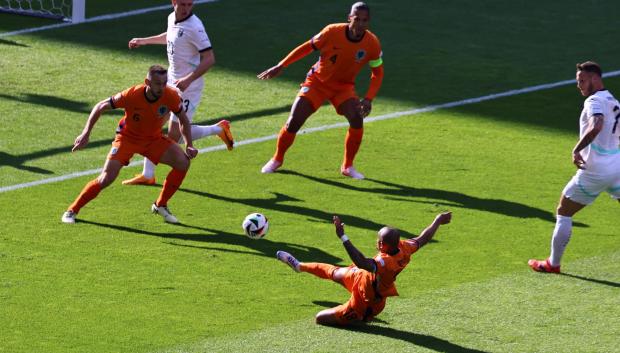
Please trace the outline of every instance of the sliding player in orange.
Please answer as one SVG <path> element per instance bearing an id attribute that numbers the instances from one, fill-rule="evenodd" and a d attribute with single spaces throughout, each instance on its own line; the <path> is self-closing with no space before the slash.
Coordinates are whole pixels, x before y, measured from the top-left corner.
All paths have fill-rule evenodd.
<path id="1" fill-rule="evenodd" d="M 178 223 L 177 218 L 171 214 L 167 207 L 168 201 L 181 185 L 190 165 L 190 159 L 195 157 L 198 152 L 193 146 L 190 123 L 183 109 L 180 95 L 177 89 L 167 86 L 167 70 L 161 66 L 155 65 L 150 67 L 144 84 L 133 86 L 95 105 L 81 134 L 76 138 L 72 152 L 84 148 L 88 143 L 91 132 L 102 113 L 111 109 L 124 108 L 125 114 L 118 126 L 116 136 L 101 173 L 97 178 L 89 182 L 63 215 L 61 219 L 63 223 L 75 223 L 76 216 L 83 207 L 116 179 L 122 167 L 127 165 L 136 152 L 156 163 L 163 163 L 172 167 L 163 185 L 160 195 L 151 208 L 152 212 L 161 215 L 168 223 Z M 162 128 L 172 112 L 178 116 L 181 126 L 182 135 L 186 143 L 185 151 L 173 140 L 162 134 Z"/>
<path id="2" fill-rule="evenodd" d="M 357 322 L 369 322 L 384 309 L 387 297 L 398 295 L 395 285 L 396 276 L 408 265 L 411 255 L 431 240 L 440 226 L 451 221 L 451 213 L 447 212 L 437 215 L 434 221 L 417 237 L 401 241 L 399 230 L 385 226 L 378 232 L 377 247 L 379 253 L 373 258 L 366 258 L 352 243 L 344 232 L 344 225 L 336 215 L 333 219 L 337 235 L 355 264 L 348 267 L 339 267 L 323 263 L 300 262 L 288 252 L 278 251 L 276 255 L 278 259 L 288 265 L 296 272 L 306 272 L 321 278 L 331 280 L 344 286 L 351 294 L 350 299 L 345 303 L 336 307 L 321 311 L 316 316 L 316 323 L 323 325 L 345 325 Z"/>
<path id="3" fill-rule="evenodd" d="M 320 51 L 320 58 L 311 68 L 292 106 L 288 120 L 279 133 L 276 151 L 272 159 L 266 163 L 262 169 L 262 173 L 273 173 L 283 164 L 286 151 L 293 144 L 296 134 L 310 116 L 328 99 L 336 109 L 337 113 L 346 117 L 350 126 L 346 135 L 344 158 L 340 171 L 343 175 L 357 179 L 364 179 L 363 175 L 354 168 L 353 162 L 361 144 L 363 133 L 363 119 L 370 113 L 373 100 L 380 88 L 383 77 L 382 53 L 379 39 L 368 30 L 370 18 L 370 8 L 363 2 L 353 3 L 348 19 L 348 23 L 334 24 L 329 25 L 311 39 L 293 50 L 280 63 L 256 76 L 263 81 L 280 75 L 284 68 L 315 51 Z M 355 93 L 355 79 L 358 73 L 368 63 L 372 71 L 369 88 L 361 101 Z"/>

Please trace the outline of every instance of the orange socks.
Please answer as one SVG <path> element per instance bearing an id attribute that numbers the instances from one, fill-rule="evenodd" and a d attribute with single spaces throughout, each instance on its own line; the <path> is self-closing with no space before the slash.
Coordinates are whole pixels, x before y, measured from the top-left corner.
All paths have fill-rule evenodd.
<path id="1" fill-rule="evenodd" d="M 78 213 L 83 206 L 84 206 L 98 195 L 102 189 L 97 179 L 95 179 L 87 183 L 79 195 L 73 203 L 69 206 L 68 210 Z"/>
<path id="2" fill-rule="evenodd" d="M 183 171 L 175 169 L 172 169 L 169 173 L 164 182 L 162 190 L 156 202 L 156 206 L 167 206 L 168 201 L 174 194 L 178 189 L 182 183 L 188 171 Z"/>
<path id="3" fill-rule="evenodd" d="M 300 263 L 300 271 L 310 273 L 318 277 L 325 279 L 330 279 L 331 281 L 334 271 L 339 267 L 328 264 L 322 263 L 315 263 L 309 262 L 311 263 Z"/>
<path id="4" fill-rule="evenodd" d="M 279 162 L 283 162 L 284 155 L 288 149 L 293 143 L 296 135 L 295 133 L 291 133 L 286 130 L 286 126 L 283 126 L 279 133 L 277 141 L 277 146 L 276 151 L 273 157 L 273 159 Z"/>
<path id="5" fill-rule="evenodd" d="M 346 135 L 345 142 L 345 148 L 343 166 L 343 170 L 353 165 L 353 161 L 360 147 L 362 141 L 363 133 L 363 128 L 355 129 L 350 127 Z"/>

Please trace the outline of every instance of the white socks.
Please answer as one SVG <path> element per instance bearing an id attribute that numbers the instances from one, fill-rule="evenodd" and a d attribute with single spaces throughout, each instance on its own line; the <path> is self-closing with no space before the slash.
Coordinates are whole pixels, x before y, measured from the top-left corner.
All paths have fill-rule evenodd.
<path id="1" fill-rule="evenodd" d="M 221 127 L 215 124 L 213 125 L 200 126 L 198 125 L 191 125 L 192 140 L 196 140 L 207 136 L 219 134 L 223 131 Z M 155 165 L 149 160 L 145 157 L 144 162 L 142 175 L 147 178 L 153 178 L 155 171 Z M 179 143 L 184 143 L 183 137 L 179 138 Z"/>
<path id="2" fill-rule="evenodd" d="M 564 216 L 558 215 L 556 217 L 556 225 L 553 234 L 551 244 L 551 253 L 549 259 L 550 264 L 555 267 L 560 266 L 561 259 L 568 243 L 570 239 L 572 231 L 572 218 Z"/>
<path id="3" fill-rule="evenodd" d="M 154 177 L 155 167 L 154 163 L 149 160 L 150 159 L 144 158 L 144 162 L 142 175 L 147 178 L 152 178 Z"/>
<path id="4" fill-rule="evenodd" d="M 191 129 L 192 139 L 195 140 L 208 136 L 218 134 L 222 132 L 222 128 L 220 126 L 216 125 L 198 126 L 200 125 L 191 125 Z"/>

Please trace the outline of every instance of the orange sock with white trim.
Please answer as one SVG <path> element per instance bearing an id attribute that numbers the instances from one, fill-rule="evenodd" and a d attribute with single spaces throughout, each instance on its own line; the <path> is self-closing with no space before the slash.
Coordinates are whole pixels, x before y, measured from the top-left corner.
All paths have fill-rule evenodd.
<path id="1" fill-rule="evenodd" d="M 356 129 L 349 127 L 345 139 L 345 147 L 344 158 L 343 162 L 342 169 L 345 169 L 353 165 L 353 161 L 360 147 L 362 141 L 363 135 L 363 128 Z"/>
<path id="2" fill-rule="evenodd" d="M 160 194 L 155 204 L 159 207 L 162 206 L 167 206 L 168 201 L 174 194 L 178 189 L 182 183 L 187 173 L 187 170 L 184 171 L 176 169 L 172 169 L 167 176 Z"/>
<path id="3" fill-rule="evenodd" d="M 322 263 L 316 263 L 310 262 L 308 263 L 300 263 L 299 267 L 300 271 L 310 273 L 318 277 L 325 279 L 332 279 L 333 273 L 339 267 L 328 264 Z"/>
<path id="4" fill-rule="evenodd" d="M 284 155 L 288 149 L 293 143 L 295 139 L 296 133 L 292 133 L 287 131 L 285 126 L 283 126 L 279 133 L 277 141 L 277 145 L 275 155 L 274 153 L 273 159 L 279 162 L 283 162 L 284 158 Z"/>
<path id="5" fill-rule="evenodd" d="M 68 210 L 78 213 L 83 206 L 84 206 L 98 195 L 102 189 L 101 185 L 98 181 L 98 179 L 94 179 L 87 183 L 79 195 L 73 203 L 69 206 Z"/>

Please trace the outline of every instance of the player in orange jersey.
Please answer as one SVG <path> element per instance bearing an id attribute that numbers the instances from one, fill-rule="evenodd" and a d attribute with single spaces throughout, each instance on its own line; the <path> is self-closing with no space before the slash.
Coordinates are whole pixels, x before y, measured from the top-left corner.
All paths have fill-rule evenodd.
<path id="1" fill-rule="evenodd" d="M 377 247 L 379 253 L 373 258 L 366 258 L 352 243 L 344 232 L 344 225 L 336 215 L 333 220 L 337 234 L 354 264 L 348 267 L 339 267 L 323 263 L 300 262 L 288 252 L 278 251 L 276 255 L 279 260 L 285 263 L 297 272 L 307 272 L 321 278 L 331 280 L 344 286 L 351 294 L 350 299 L 345 303 L 336 307 L 321 311 L 316 316 L 316 323 L 323 325 L 345 325 L 355 322 L 369 322 L 384 309 L 387 297 L 398 295 L 395 285 L 396 276 L 407 266 L 413 253 L 430 241 L 440 226 L 451 221 L 451 213 L 447 212 L 437 215 L 434 221 L 417 237 L 401 241 L 399 230 L 385 226 L 378 232 Z"/>
<path id="2" fill-rule="evenodd" d="M 328 25 L 318 34 L 289 53 L 281 62 L 258 75 L 258 79 L 265 80 L 278 76 L 286 67 L 316 50 L 320 52 L 320 58 L 310 69 L 292 106 L 288 120 L 279 133 L 275 155 L 262 168 L 262 173 L 273 173 L 283 164 L 285 151 L 293 144 L 296 134 L 310 116 L 328 99 L 336 109 L 337 113 L 346 117 L 350 125 L 345 140 L 345 151 L 341 171 L 343 175 L 361 180 L 365 177 L 353 167 L 353 162 L 361 144 L 363 133 L 363 119 L 371 112 L 372 102 L 380 87 L 383 77 L 382 53 L 379 39 L 368 30 L 370 18 L 370 8 L 363 2 L 356 2 L 352 7 L 348 17 L 348 23 L 334 24 Z M 355 93 L 355 79 L 358 73 L 368 63 L 372 72 L 369 88 L 361 101 Z"/>
<path id="3" fill-rule="evenodd" d="M 127 165 L 134 154 L 138 153 L 156 163 L 163 163 L 172 167 L 163 185 L 160 195 L 151 208 L 152 212 L 161 215 L 168 223 L 178 223 L 177 218 L 171 214 L 167 207 L 167 202 L 180 186 L 190 165 L 190 159 L 195 157 L 198 151 L 193 147 L 190 124 L 183 109 L 180 95 L 176 89 L 167 85 L 167 70 L 160 65 L 154 65 L 149 68 L 145 83 L 131 87 L 95 105 L 81 134 L 75 140 L 72 152 L 84 148 L 87 144 L 92 130 L 102 113 L 111 109 L 124 108 L 125 114 L 118 126 L 116 136 L 101 173 L 97 178 L 87 183 L 80 194 L 63 215 L 61 219 L 63 223 L 75 223 L 75 219 L 81 208 L 98 195 L 101 190 L 111 184 L 117 177 L 121 168 Z M 174 141 L 162 134 L 162 127 L 167 121 L 171 111 L 179 117 L 183 137 L 186 142 L 185 151 Z"/>

